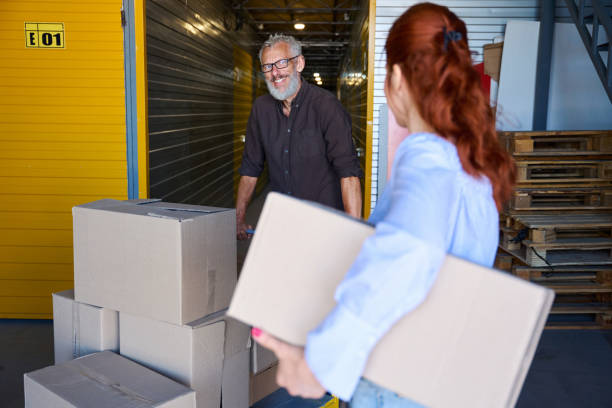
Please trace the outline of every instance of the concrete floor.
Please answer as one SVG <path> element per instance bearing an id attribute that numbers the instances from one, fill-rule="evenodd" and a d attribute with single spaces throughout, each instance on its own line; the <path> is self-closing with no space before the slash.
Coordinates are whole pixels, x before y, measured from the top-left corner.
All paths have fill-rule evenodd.
<path id="1" fill-rule="evenodd" d="M 516 407 L 527 408 L 553 407 L 558 408 L 612 408 L 612 330 L 583 330 L 546 330 L 542 337 Z M 53 364 L 53 334 L 52 321 L 44 320 L 0 320 L 0 408 L 15 408 L 24 406 L 23 389 L 23 374 Z M 310 402 L 289 397 L 282 389 L 271 397 L 257 403 L 257 408 L 302 408 L 319 406 Z M 265 193 L 252 202 L 247 215 L 247 221 L 254 225 L 261 210 Z M 248 248 L 248 242 L 239 242 L 238 247 L 239 264 L 244 257 Z"/>
<path id="2" fill-rule="evenodd" d="M 543 335 L 517 405 L 520 408 L 537 408 L 544 407 L 567 408 L 612 408 L 612 330 L 601 331 L 547 330 Z M 45 320 L 0 320 L 0 408 L 20 408 L 24 406 L 23 391 L 23 374 L 53 364 L 53 337 L 52 322 Z M 291 398 L 281 391 L 275 397 L 259 403 L 256 408 L 299 408 L 317 406 L 306 402 Z"/>

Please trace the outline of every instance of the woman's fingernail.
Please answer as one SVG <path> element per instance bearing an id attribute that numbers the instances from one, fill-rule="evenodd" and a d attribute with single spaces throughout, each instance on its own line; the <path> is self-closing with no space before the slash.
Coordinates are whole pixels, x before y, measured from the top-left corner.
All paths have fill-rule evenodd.
<path id="1" fill-rule="evenodd" d="M 255 337 L 259 337 L 261 334 L 261 330 L 259 328 L 253 327 L 251 331 L 251 332 L 254 338 Z"/>

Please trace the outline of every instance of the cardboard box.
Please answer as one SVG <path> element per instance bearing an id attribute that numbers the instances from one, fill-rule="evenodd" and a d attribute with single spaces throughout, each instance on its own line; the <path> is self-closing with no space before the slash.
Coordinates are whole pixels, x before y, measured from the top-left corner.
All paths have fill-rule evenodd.
<path id="1" fill-rule="evenodd" d="M 227 307 L 237 278 L 236 263 L 235 210 L 219 208 L 157 202 L 126 202 L 106 199 L 79 206 L 73 208 L 74 236 L 75 297 L 77 301 L 177 324 L 183 324 Z"/>
<path id="2" fill-rule="evenodd" d="M 250 380 L 249 407 L 276 391 L 280 388 L 276 381 L 276 376 L 278 368 L 278 364 L 276 364 L 257 374 L 251 374 Z"/>
<path id="3" fill-rule="evenodd" d="M 180 326 L 120 312 L 120 339 L 122 355 L 148 367 L 194 389 L 198 408 L 218 408 L 223 394 L 223 407 L 247 407 L 249 394 L 249 352 L 248 347 L 250 331 L 249 327 L 231 318 L 225 318 L 224 313 L 216 313 L 185 325 Z"/>
<path id="4" fill-rule="evenodd" d="M 74 292 L 72 289 L 53 294 L 53 319 L 55 364 L 59 364 L 85 355 L 101 351 L 108 350 L 119 352 L 119 315 L 116 311 L 74 301 Z"/>
<path id="5" fill-rule="evenodd" d="M 248 407 L 250 393 L 250 377 L 249 368 L 250 354 L 249 350 L 245 350 L 231 356 L 225 356 L 223 365 L 222 392 L 222 407 Z"/>
<path id="6" fill-rule="evenodd" d="M 272 351 L 266 348 L 261 346 L 257 343 L 253 341 L 251 349 L 251 371 L 253 374 L 257 374 L 265 370 L 278 363 L 276 356 Z"/>
<path id="7" fill-rule="evenodd" d="M 163 376 L 109 351 L 105 351 L 86 356 L 58 365 L 47 367 L 24 375 L 25 408 L 75 408 L 104 408 L 108 407 L 123 408 L 148 407 L 179 408 L 193 408 L 195 404 L 195 392 Z"/>
<path id="8" fill-rule="evenodd" d="M 370 356 L 363 375 L 372 381 L 429 407 L 465 406 L 478 407 L 509 407 L 514 405 L 529 367 L 554 296 L 552 291 L 509 275 L 447 255 L 432 289 L 423 304 L 400 320 L 379 342 Z M 278 194 L 269 194 L 257 226 L 228 314 L 249 324 L 260 328 L 292 344 L 305 344 L 308 332 L 317 327 L 334 306 L 334 291 L 355 258 L 364 240 L 373 233 L 372 227 L 333 210 Z M 301 231 L 287 239 L 289 231 Z"/>
<path id="9" fill-rule="evenodd" d="M 490 76 L 494 80 L 499 82 L 500 76 L 501 63 L 503 50 L 503 42 L 498 43 L 488 44 L 483 46 L 484 71 L 486 75 Z"/>

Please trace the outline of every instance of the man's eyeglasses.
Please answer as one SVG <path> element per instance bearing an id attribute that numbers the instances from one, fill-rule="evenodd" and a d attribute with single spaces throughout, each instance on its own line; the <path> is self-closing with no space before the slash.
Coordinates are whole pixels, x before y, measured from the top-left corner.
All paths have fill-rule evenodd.
<path id="1" fill-rule="evenodd" d="M 285 59 L 281 59 L 273 63 L 269 64 L 262 64 L 262 72 L 265 73 L 269 72 L 272 70 L 274 66 L 278 69 L 283 69 L 288 67 L 289 61 L 299 57 L 299 55 L 298 55 L 291 58 Z"/>

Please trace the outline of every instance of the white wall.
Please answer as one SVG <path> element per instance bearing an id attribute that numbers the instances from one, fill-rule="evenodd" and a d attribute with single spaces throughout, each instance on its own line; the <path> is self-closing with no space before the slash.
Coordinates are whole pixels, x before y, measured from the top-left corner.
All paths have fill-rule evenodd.
<path id="1" fill-rule="evenodd" d="M 599 77 L 574 24 L 565 24 L 557 23 L 555 26 L 551 64 L 550 87 L 547 123 L 547 130 L 591 130 L 612 129 L 612 105 L 604 89 Z M 604 36 L 600 35 L 600 43 L 605 41 Z M 604 62 L 607 57 L 607 53 L 603 53 Z"/>

